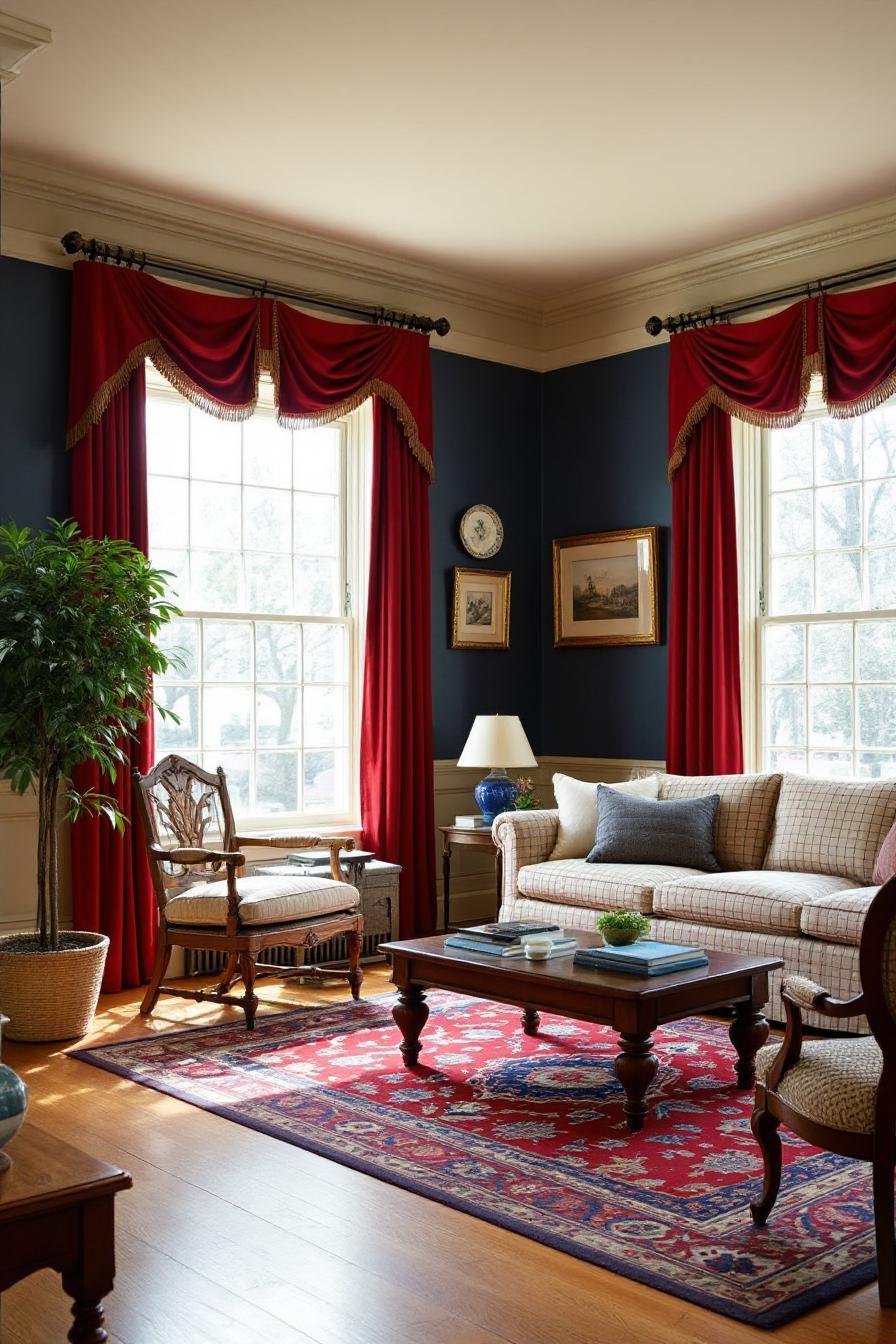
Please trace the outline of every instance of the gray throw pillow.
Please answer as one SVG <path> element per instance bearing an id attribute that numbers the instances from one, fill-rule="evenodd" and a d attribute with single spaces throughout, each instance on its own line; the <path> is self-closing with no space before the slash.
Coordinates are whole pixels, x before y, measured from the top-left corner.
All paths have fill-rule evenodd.
<path id="1" fill-rule="evenodd" d="M 721 795 L 713 794 L 694 799 L 656 801 L 625 794 L 598 784 L 598 819 L 595 843 L 586 860 L 591 863 L 634 863 L 667 864 L 717 872 L 720 866 L 713 851 L 713 827 Z"/>

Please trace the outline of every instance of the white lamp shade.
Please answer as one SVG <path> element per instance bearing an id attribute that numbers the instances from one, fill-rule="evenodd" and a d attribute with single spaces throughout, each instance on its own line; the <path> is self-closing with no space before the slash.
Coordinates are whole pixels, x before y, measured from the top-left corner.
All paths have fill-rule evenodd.
<path id="1" fill-rule="evenodd" d="M 501 768 L 536 768 L 538 763 L 533 754 L 519 717 L 514 715 L 477 715 L 458 763 L 460 767 Z"/>

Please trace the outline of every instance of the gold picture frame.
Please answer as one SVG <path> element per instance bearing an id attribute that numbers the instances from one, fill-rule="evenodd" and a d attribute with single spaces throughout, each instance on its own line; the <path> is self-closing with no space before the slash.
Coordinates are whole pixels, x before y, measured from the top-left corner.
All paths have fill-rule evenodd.
<path id="1" fill-rule="evenodd" d="M 649 526 L 555 539 L 553 545 L 554 646 L 600 646 L 659 643 L 658 527 Z"/>
<path id="2" fill-rule="evenodd" d="M 511 572 L 507 571 L 455 567 L 451 645 L 452 649 L 509 649 L 510 595 Z"/>

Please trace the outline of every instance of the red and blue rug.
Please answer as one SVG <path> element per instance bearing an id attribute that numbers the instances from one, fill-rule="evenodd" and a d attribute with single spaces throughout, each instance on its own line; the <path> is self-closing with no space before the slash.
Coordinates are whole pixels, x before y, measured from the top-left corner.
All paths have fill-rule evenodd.
<path id="1" fill-rule="evenodd" d="M 643 1133 L 628 1134 L 612 1064 L 619 1047 L 611 1030 L 545 1015 L 537 1038 L 524 1036 L 516 1008 L 433 992 L 420 1063 L 413 1071 L 402 1066 L 389 996 L 262 1017 L 254 1034 L 239 1023 L 194 1029 L 72 1052 L 76 1058 L 738 1320 L 765 1327 L 779 1325 L 876 1277 L 871 1191 L 867 1165 L 818 1151 L 783 1130 L 785 1170 L 781 1193 L 767 1229 L 754 1229 L 747 1206 L 759 1191 L 762 1162 L 749 1125 L 753 1094 L 736 1090 L 726 1025 L 696 1018 L 657 1031 L 660 1064 Z"/>

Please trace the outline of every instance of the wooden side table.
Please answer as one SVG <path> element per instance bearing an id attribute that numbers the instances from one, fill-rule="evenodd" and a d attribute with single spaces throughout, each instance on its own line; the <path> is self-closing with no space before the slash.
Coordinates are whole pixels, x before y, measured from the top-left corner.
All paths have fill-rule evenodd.
<path id="1" fill-rule="evenodd" d="M 73 1299 L 73 1323 L 67 1338 L 74 1344 L 106 1340 L 102 1299 L 112 1290 L 115 1270 L 114 1249 L 114 1194 L 133 1185 L 129 1173 L 91 1157 L 27 1122 L 10 1145 L 11 1168 L 0 1178 L 0 1293 L 37 1270 L 49 1267 L 61 1272 L 64 1291 Z"/>
<path id="2" fill-rule="evenodd" d="M 496 903 L 495 918 L 500 907 L 502 894 L 502 853 L 493 840 L 490 826 L 475 829 L 453 826 L 440 826 L 439 830 L 442 836 L 443 848 L 443 923 L 445 932 L 450 928 L 450 884 L 452 846 L 471 846 L 488 850 L 495 856 L 496 870 Z"/>

